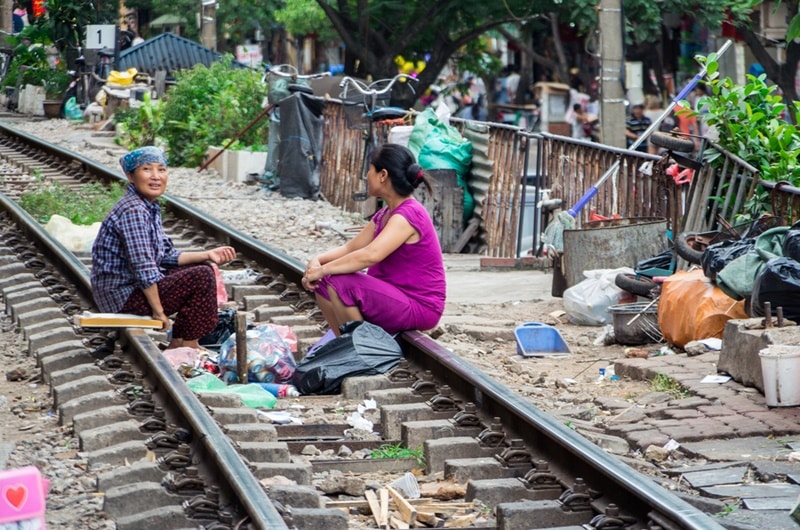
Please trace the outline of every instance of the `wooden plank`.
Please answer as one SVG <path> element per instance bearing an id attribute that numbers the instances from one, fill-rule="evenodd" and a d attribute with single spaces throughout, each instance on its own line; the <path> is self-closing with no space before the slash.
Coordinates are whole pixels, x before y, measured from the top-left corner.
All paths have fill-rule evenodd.
<path id="1" fill-rule="evenodd" d="M 436 527 L 441 524 L 443 524 L 443 520 L 435 515 L 435 513 L 422 511 L 417 511 L 417 521 L 427 525 L 431 527 Z"/>
<path id="2" fill-rule="evenodd" d="M 398 529 L 409 529 L 410 525 L 401 519 L 392 514 L 389 519 L 390 524 L 391 528 Z"/>
<path id="3" fill-rule="evenodd" d="M 451 513 L 459 510 L 470 509 L 474 508 L 474 502 L 438 502 L 428 498 L 422 498 L 418 499 L 405 499 L 408 503 L 417 508 L 418 512 L 422 511 L 438 513 Z M 346 509 L 353 508 L 369 508 L 367 500 L 357 500 L 326 501 L 325 508 L 342 508 Z"/>
<path id="4" fill-rule="evenodd" d="M 389 498 L 389 492 L 384 488 L 379 489 L 380 502 L 381 524 L 388 525 Z"/>
<path id="5" fill-rule="evenodd" d="M 403 521 L 409 524 L 408 525 L 413 527 L 415 525 L 417 512 L 416 508 L 409 503 L 399 492 L 390 486 L 386 488 L 394 501 L 401 516 Z"/>
<path id="6" fill-rule="evenodd" d="M 365 490 L 365 496 L 370 509 L 378 527 L 379 528 L 386 528 L 386 526 L 382 526 L 381 511 L 381 506 L 376 494 L 373 490 Z"/>

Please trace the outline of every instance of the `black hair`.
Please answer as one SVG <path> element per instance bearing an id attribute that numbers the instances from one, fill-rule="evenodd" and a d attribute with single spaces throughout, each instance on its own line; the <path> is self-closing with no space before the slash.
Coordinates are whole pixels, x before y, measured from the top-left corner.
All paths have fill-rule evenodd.
<path id="1" fill-rule="evenodd" d="M 399 144 L 388 143 L 381 146 L 371 153 L 370 162 L 377 171 L 386 170 L 394 190 L 400 195 L 404 197 L 410 196 L 418 186 L 424 182 L 428 191 L 432 193 L 432 189 L 420 166 L 416 162 L 414 156 L 409 149 Z"/>

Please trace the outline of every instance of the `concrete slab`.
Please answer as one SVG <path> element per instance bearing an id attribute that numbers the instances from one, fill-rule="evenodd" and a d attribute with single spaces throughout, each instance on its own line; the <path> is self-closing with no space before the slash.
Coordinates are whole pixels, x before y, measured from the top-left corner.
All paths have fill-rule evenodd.
<path id="1" fill-rule="evenodd" d="M 709 486 L 731 484 L 737 484 L 742 482 L 750 466 L 742 465 L 723 469 L 686 473 L 681 476 L 694 488 L 697 488 Z"/>
<path id="2" fill-rule="evenodd" d="M 776 453 L 785 451 L 785 444 L 766 437 L 752 437 L 748 438 L 738 438 L 726 440 L 714 440 L 682 443 L 681 448 L 693 457 L 700 457 L 715 461 L 741 461 L 745 462 L 762 459 L 767 460 L 773 459 Z"/>
<path id="3" fill-rule="evenodd" d="M 739 509 L 732 512 L 719 519 L 720 524 L 730 529 L 743 530 L 797 530 L 799 524 L 790 517 L 787 511 L 774 510 L 768 511 L 743 510 Z"/>
<path id="4" fill-rule="evenodd" d="M 791 484 L 785 484 L 777 483 L 775 484 L 744 484 L 722 485 L 700 488 L 701 494 L 716 498 L 767 499 L 771 498 L 775 499 L 783 497 L 791 498 L 795 502 L 800 494 L 800 486 Z"/>
<path id="5" fill-rule="evenodd" d="M 746 498 L 742 501 L 745 508 L 756 511 L 764 511 L 779 510 L 788 511 L 792 509 L 797 501 L 796 498 L 788 497 L 781 497 L 775 498 L 772 497 L 768 498 L 756 498 L 752 499 Z"/>
<path id="6" fill-rule="evenodd" d="M 481 302 L 487 304 L 521 301 L 531 301 L 551 299 L 552 279 L 552 274 L 537 270 L 526 270 L 510 269 L 506 271 L 500 271 L 492 274 L 492 283 L 491 288 L 487 290 L 487 274 L 480 269 L 480 255 L 447 254 L 445 258 L 445 264 L 447 283 L 447 303 L 475 303 L 475 293 L 480 293 Z"/>

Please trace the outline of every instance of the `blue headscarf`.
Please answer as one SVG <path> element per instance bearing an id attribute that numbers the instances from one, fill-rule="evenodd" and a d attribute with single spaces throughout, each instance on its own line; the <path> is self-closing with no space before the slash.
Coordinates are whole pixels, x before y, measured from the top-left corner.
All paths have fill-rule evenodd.
<path id="1" fill-rule="evenodd" d="M 134 173 L 135 169 L 144 164 L 151 163 L 159 163 L 167 166 L 167 160 L 163 151 L 159 148 L 152 146 L 147 146 L 132 151 L 122 156 L 119 161 L 123 171 L 126 174 Z"/>

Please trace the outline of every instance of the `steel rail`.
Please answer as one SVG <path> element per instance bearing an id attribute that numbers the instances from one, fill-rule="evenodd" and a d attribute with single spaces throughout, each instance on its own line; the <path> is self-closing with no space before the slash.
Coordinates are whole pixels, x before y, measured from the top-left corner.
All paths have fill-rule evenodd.
<path id="1" fill-rule="evenodd" d="M 680 523 L 686 530 L 724 530 L 722 526 L 704 513 L 638 473 L 536 407 L 437 343 L 428 336 L 416 331 L 401 334 L 404 352 L 412 361 L 432 369 L 439 367 L 444 369 L 434 370 L 437 375 L 446 374 L 444 383 L 466 395 L 472 395 L 479 410 L 506 419 L 514 418 L 514 427 L 521 431 L 535 433 L 536 443 L 548 447 L 547 456 L 560 455 L 559 461 L 549 460 L 551 467 L 565 463 L 573 475 L 584 477 L 591 488 L 598 489 L 613 498 L 614 491 L 623 496 L 635 496 L 650 506 L 659 510 L 664 517 Z M 587 473 L 598 473 L 608 485 L 601 487 L 595 482 L 596 476 Z M 621 492 L 613 486 L 625 488 Z M 626 503 L 619 503 L 627 508 Z"/>
<path id="2" fill-rule="evenodd" d="M 228 481 L 231 488 L 238 495 L 237 500 L 247 510 L 251 524 L 260 529 L 289 529 L 282 517 L 220 427 L 209 415 L 205 406 L 189 388 L 185 381 L 161 353 L 155 343 L 141 330 L 126 329 L 124 333 L 129 342 L 138 353 L 160 385 L 174 401 L 174 405 L 180 410 L 196 434 L 200 436 L 215 462 L 216 466 Z M 40 248 L 55 261 L 64 265 L 60 272 L 66 272 L 87 298 L 91 301 L 91 284 L 89 271 L 77 257 L 49 235 L 37 221 L 4 194 L 0 194 L 0 205 L 16 222 L 31 240 L 40 243 Z M 188 214 L 203 215 L 198 211 L 184 205 L 179 209 Z M 98 176 L 104 176 L 111 172 L 103 166 L 96 165 Z M 243 240 L 248 236 L 231 234 L 231 239 Z M 63 153 L 54 156 L 67 157 L 71 155 L 68 151 L 57 149 Z M 221 231 L 222 225 L 216 220 L 212 225 Z M 252 247 L 259 248 L 254 241 Z"/>

